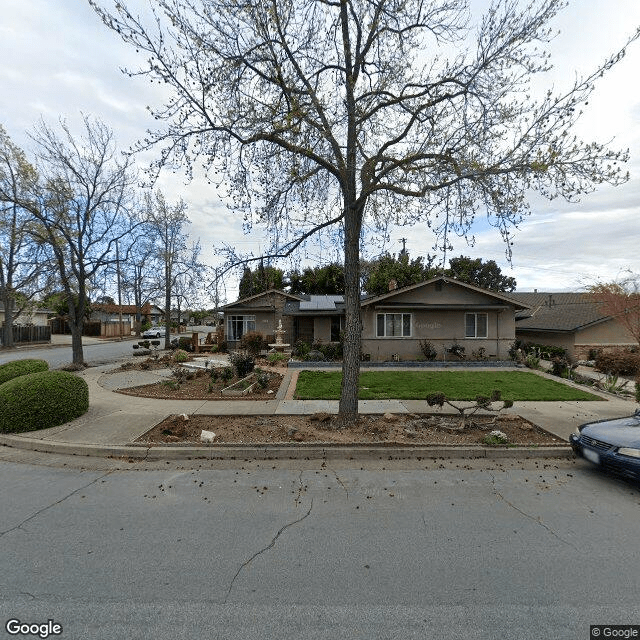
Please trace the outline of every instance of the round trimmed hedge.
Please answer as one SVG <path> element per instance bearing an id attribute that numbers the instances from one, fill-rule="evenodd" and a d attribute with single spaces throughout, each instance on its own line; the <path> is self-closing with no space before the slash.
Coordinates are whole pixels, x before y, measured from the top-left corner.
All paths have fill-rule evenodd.
<path id="1" fill-rule="evenodd" d="M 25 359 L 21 360 L 16 360 L 0 365 L 0 385 L 14 378 L 29 374 L 48 370 L 48 364 L 46 361 L 37 359 Z"/>
<path id="2" fill-rule="evenodd" d="M 43 371 L 14 378 L 0 386 L 0 432 L 15 433 L 42 429 L 59 425 L 83 415 L 89 408 L 88 384 L 81 378 L 65 371 Z"/>

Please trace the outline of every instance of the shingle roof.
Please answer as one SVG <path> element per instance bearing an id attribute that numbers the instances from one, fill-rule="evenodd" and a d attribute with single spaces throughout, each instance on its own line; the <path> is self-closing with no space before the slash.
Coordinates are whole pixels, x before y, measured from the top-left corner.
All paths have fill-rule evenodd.
<path id="1" fill-rule="evenodd" d="M 578 330 L 587 326 L 606 321 L 609 317 L 600 310 L 600 306 L 589 299 L 588 294 L 576 292 L 568 293 L 513 292 L 508 295 L 531 307 L 516 314 L 516 329 L 541 330 L 568 332 Z"/>

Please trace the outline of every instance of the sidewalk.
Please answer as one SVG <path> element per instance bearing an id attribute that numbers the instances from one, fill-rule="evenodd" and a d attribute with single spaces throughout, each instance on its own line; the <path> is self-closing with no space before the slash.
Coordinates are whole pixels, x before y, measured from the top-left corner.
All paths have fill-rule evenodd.
<path id="1" fill-rule="evenodd" d="M 89 385 L 90 407 L 87 413 L 74 421 L 48 429 L 16 435 L 0 434 L 0 444 L 21 448 L 79 455 L 87 455 L 147 457 L 151 455 L 167 458 L 206 457 L 221 456 L 224 450 L 227 456 L 250 457 L 276 455 L 275 448 L 257 447 L 226 448 L 218 447 L 148 447 L 133 444 L 136 439 L 171 414 L 209 415 L 305 415 L 320 412 L 337 414 L 338 400 L 291 400 L 298 370 L 288 370 L 276 399 L 267 401 L 217 400 L 166 400 L 138 397 L 114 393 L 115 389 L 152 383 L 170 375 L 168 370 L 142 372 L 120 371 L 110 374 L 104 372 L 115 369 L 113 364 L 85 370 L 82 375 Z M 599 394 L 603 400 L 584 402 L 516 402 L 510 411 L 525 418 L 565 441 L 578 425 L 586 422 L 629 415 L 636 409 L 636 403 L 606 394 Z M 409 455 L 467 457 L 518 455 L 542 455 L 543 449 L 498 449 L 488 451 L 483 447 L 455 448 L 408 448 L 401 451 L 384 447 L 385 455 Z M 361 414 L 407 413 L 433 413 L 425 400 L 367 400 L 358 402 Z M 322 447 L 297 447 L 284 447 L 287 456 L 312 454 L 310 450 L 323 452 Z M 554 449 L 555 455 L 566 455 L 569 451 Z M 372 447 L 368 454 L 379 453 L 381 449 Z M 363 448 L 358 448 L 358 455 L 363 456 Z"/>

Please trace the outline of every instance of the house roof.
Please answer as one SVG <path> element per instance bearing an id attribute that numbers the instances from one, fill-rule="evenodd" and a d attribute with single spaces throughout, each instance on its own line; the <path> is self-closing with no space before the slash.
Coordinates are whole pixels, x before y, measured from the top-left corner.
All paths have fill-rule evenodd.
<path id="1" fill-rule="evenodd" d="M 309 315 L 314 316 L 325 315 L 339 315 L 343 314 L 345 308 L 343 295 L 302 295 L 299 300 L 287 302 L 283 311 L 284 315 Z"/>
<path id="2" fill-rule="evenodd" d="M 251 302 L 268 294 L 277 294 L 293 300 L 302 300 L 302 296 L 297 296 L 278 289 L 269 289 L 269 290 L 243 298 L 238 299 L 234 302 L 226 304 L 221 307 L 222 310 L 228 309 L 234 307 L 242 307 L 251 308 Z"/>
<path id="3" fill-rule="evenodd" d="M 516 313 L 516 330 L 571 332 L 609 320 L 610 316 L 603 313 L 597 303 L 590 300 L 587 294 L 578 292 L 563 293 L 518 292 L 510 294 L 530 308 Z"/>
<path id="4" fill-rule="evenodd" d="M 439 281 L 451 284 L 490 296 L 502 302 L 513 306 L 517 309 L 525 309 L 528 305 L 521 301 L 514 298 L 512 293 L 506 294 L 485 289 L 459 281 L 455 279 L 444 276 L 440 276 L 415 284 L 392 290 L 381 295 L 369 297 L 362 301 L 361 305 L 364 306 L 384 301 L 395 296 Z M 434 305 L 426 305 L 430 308 L 434 308 Z"/>
<path id="5" fill-rule="evenodd" d="M 91 303 L 91 311 L 100 311 L 106 313 L 116 314 L 120 313 L 120 308 L 122 309 L 122 313 L 127 314 L 134 314 L 138 311 L 135 305 L 124 305 L 120 306 L 115 304 Z M 141 307 L 141 314 L 146 314 L 151 313 L 151 305 L 147 303 Z"/>

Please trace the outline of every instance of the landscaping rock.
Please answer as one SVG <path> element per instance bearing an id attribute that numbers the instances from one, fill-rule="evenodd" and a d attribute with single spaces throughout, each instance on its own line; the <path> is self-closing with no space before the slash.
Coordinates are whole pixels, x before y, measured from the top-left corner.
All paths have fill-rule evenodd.
<path id="1" fill-rule="evenodd" d="M 383 420 L 386 422 L 390 422 L 392 423 L 399 422 L 401 418 L 396 414 L 389 413 L 385 413 L 383 416 Z"/>
<path id="2" fill-rule="evenodd" d="M 214 432 L 206 430 L 202 430 L 200 438 L 201 442 L 206 443 L 212 443 L 215 441 L 216 435 Z"/>

